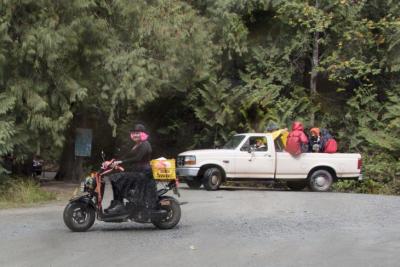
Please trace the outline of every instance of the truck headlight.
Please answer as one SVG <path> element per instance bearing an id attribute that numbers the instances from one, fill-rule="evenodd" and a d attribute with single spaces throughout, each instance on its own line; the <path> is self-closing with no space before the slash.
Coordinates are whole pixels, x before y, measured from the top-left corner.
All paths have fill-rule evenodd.
<path id="1" fill-rule="evenodd" d="M 196 157 L 194 156 L 185 156 L 185 163 L 183 164 L 188 165 L 195 165 L 196 163 Z"/>

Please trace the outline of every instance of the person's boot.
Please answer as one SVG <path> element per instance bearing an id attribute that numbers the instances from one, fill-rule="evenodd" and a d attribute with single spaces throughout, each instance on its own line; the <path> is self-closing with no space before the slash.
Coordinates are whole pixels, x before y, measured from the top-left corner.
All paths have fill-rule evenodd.
<path id="1" fill-rule="evenodd" d="M 116 205 L 112 208 L 108 209 L 107 213 L 110 214 L 122 214 L 126 212 L 125 206 L 121 203 L 123 202 L 118 201 Z"/>
<path id="2" fill-rule="evenodd" d="M 111 200 L 110 206 L 107 208 L 103 210 L 105 211 L 103 212 L 108 213 L 108 211 L 116 206 L 119 202 L 118 200 Z"/>

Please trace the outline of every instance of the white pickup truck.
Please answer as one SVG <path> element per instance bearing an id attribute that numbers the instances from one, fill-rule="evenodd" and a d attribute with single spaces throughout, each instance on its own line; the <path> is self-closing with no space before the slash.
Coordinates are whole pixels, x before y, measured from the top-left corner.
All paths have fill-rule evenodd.
<path id="1" fill-rule="evenodd" d="M 362 179 L 361 170 L 362 161 L 359 153 L 336 153 L 332 154 L 322 153 L 303 153 L 297 157 L 294 157 L 282 149 L 278 142 L 274 142 L 272 135 L 265 133 L 247 133 L 234 135 L 230 141 L 221 149 L 196 150 L 188 151 L 179 154 L 177 160 L 177 176 L 188 184 L 192 188 L 198 188 L 202 185 L 208 190 L 217 190 L 224 181 L 229 180 L 237 181 L 250 180 L 282 180 L 287 182 L 287 186 L 293 190 L 302 190 L 308 185 L 312 191 L 328 191 L 335 180 L 340 179 Z M 259 138 L 265 145 L 255 149 L 256 139 L 260 142 Z"/>

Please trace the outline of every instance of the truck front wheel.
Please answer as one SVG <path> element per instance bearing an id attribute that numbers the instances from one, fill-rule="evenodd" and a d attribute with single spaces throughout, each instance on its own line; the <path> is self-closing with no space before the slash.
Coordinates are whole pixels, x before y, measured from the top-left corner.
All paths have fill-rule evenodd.
<path id="1" fill-rule="evenodd" d="M 316 171 L 312 173 L 309 179 L 309 188 L 313 191 L 320 192 L 324 192 L 329 190 L 330 189 L 333 182 L 333 178 L 330 172 L 329 172 L 325 170 L 316 170 Z"/>
<path id="2" fill-rule="evenodd" d="M 222 175 L 221 171 L 217 168 L 209 168 L 204 172 L 203 179 L 203 184 L 206 190 L 211 191 L 217 190 L 221 184 L 222 182 Z"/>

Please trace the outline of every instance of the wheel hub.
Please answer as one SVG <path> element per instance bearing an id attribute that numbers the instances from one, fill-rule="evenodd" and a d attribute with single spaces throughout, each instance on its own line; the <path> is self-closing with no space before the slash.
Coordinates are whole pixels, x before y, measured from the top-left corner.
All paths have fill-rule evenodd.
<path id="1" fill-rule="evenodd" d="M 214 186 L 215 185 L 219 182 L 219 177 L 217 175 L 213 175 L 211 178 L 211 182 Z"/>
<path id="2" fill-rule="evenodd" d="M 324 186 L 326 184 L 326 180 L 325 177 L 321 176 L 317 176 L 319 177 L 315 178 L 315 184 L 320 187 Z"/>
<path id="3" fill-rule="evenodd" d="M 73 220 L 77 223 L 80 224 L 84 223 L 86 219 L 86 212 L 84 211 L 79 209 L 79 210 L 74 211 L 73 215 L 72 216 Z"/>
<path id="4" fill-rule="evenodd" d="M 168 209 L 168 214 L 162 221 L 166 222 L 170 221 L 173 216 L 173 212 L 172 209 Z"/>

